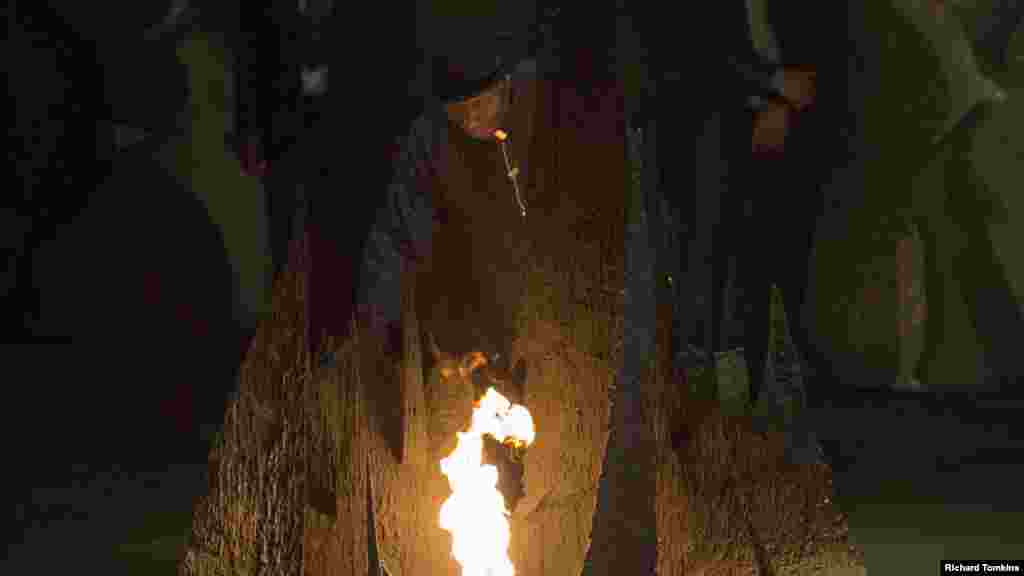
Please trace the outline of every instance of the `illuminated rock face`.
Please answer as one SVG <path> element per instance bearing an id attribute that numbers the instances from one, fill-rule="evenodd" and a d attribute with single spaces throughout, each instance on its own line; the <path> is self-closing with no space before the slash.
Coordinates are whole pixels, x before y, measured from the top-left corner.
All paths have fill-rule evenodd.
<path id="1" fill-rule="evenodd" d="M 471 422 L 463 432 L 459 432 L 456 448 L 440 462 L 441 471 L 448 478 L 451 494 L 442 505 L 439 517 L 439 527 L 452 534 L 452 554 L 461 566 L 463 576 L 513 576 L 516 571 L 507 553 L 510 540 L 509 510 L 503 494 L 498 489 L 500 471 L 494 464 L 484 463 L 484 442 L 487 437 L 506 445 L 526 447 L 534 441 L 535 430 L 531 416 L 523 406 L 513 405 L 493 388 L 489 388 L 482 398 L 475 403 Z"/>
<path id="2" fill-rule="evenodd" d="M 510 558 L 517 573 L 578 573 L 586 550 L 608 422 L 608 396 L 622 310 L 621 287 L 624 211 L 624 143 L 617 141 L 614 90 L 584 99 L 572 85 L 527 83 L 517 87 L 519 102 L 538 101 L 538 106 L 526 105 L 508 128 L 510 156 L 522 167 L 520 178 L 529 216 L 523 221 L 498 148 L 453 132 L 442 152 L 434 206 L 437 214 L 430 260 L 419 265 L 417 318 L 422 331 L 436 334 L 438 347 L 454 356 L 482 346 L 506 353 L 513 371 L 521 359 L 527 374 L 525 389 L 507 394 L 528 408 L 537 426 L 537 440 L 525 453 L 522 472 L 523 495 L 510 517 Z M 442 387 L 439 370 L 433 370 L 423 383 L 424 404 L 405 430 L 427 429 L 430 457 L 421 465 L 410 460 L 399 463 L 378 445 L 370 452 L 380 523 L 381 555 L 394 574 L 459 574 L 450 536 L 437 525 L 441 504 L 452 492 L 437 463 L 454 449 L 455 432 L 466 426 L 474 397 L 472 381 L 456 378 Z M 443 434 L 445 420 L 455 429 Z"/>

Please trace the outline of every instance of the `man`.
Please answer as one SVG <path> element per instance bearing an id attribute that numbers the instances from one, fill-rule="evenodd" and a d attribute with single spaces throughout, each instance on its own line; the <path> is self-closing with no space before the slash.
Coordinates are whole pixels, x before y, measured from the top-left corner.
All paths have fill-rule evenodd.
<path id="1" fill-rule="evenodd" d="M 786 247 L 786 276 L 800 279 L 774 282 L 785 285 L 788 313 L 798 314 L 804 286 L 789 288 L 795 282 L 806 282 L 806 272 L 800 272 L 810 245 L 795 228 L 810 226 L 816 208 L 803 201 L 801 214 L 780 214 L 776 207 L 791 208 L 793 196 L 821 175 L 787 163 L 791 173 L 775 172 L 780 181 L 742 177 L 757 168 L 777 165 L 769 162 L 752 163 L 752 155 L 776 157 L 784 150 L 793 112 L 807 110 L 816 98 L 815 58 L 802 59 L 808 45 L 823 44 L 799 24 L 805 15 L 773 12 L 767 14 L 763 2 L 721 2 L 698 23 L 717 32 L 710 44 L 706 34 L 679 34 L 678 30 L 661 28 L 668 19 L 652 18 L 649 37 L 654 38 L 658 112 L 657 149 L 661 188 L 681 220 L 684 277 L 676 284 L 681 292 L 675 343 L 685 366 L 705 362 L 713 364 L 713 353 L 734 343 L 725 341 L 724 321 L 730 260 L 736 258 L 738 292 L 755 295 L 757 304 L 747 316 L 743 342 L 746 347 L 751 404 L 756 403 L 762 388 L 768 340 L 769 285 L 777 278 L 770 267 L 761 265 L 767 254 L 755 252 L 763 246 L 774 246 L 777 233 L 771 222 L 792 231 Z M 680 134 L 695 135 L 693 174 L 679 170 Z M 678 62 L 679 38 L 700 38 L 700 44 L 682 52 L 701 56 L 681 67 Z M 744 220 L 748 199 L 753 201 L 754 220 Z M 836 91 L 830 74 L 827 85 L 830 98 Z M 802 334 L 797 337 L 802 348 L 807 347 Z M 795 332 L 801 323 L 791 322 Z"/>
<path id="2" fill-rule="evenodd" d="M 659 123 L 657 150 L 661 189 L 682 223 L 684 282 L 677 283 L 683 291 L 675 344 L 689 364 L 711 358 L 699 347 L 714 351 L 722 347 L 721 309 L 729 256 L 734 252 L 725 244 L 736 232 L 718 225 L 720 217 L 732 208 L 725 190 L 728 174 L 739 171 L 743 157 L 750 155 L 751 112 L 775 101 L 792 101 L 804 107 L 813 90 L 813 73 L 797 68 L 785 68 L 777 63 L 777 57 L 757 51 L 751 39 L 753 30 L 767 31 L 750 2 L 721 2 L 719 9 L 708 13 L 699 25 L 717 30 L 716 41 L 686 51 L 705 55 L 688 66 L 679 65 L 678 30 L 660 28 L 667 19 L 654 17 L 648 27 L 656 45 L 653 66 L 657 85 L 656 112 Z M 694 173 L 679 170 L 680 134 L 695 135 Z M 761 116 L 765 123 L 760 138 L 779 137 L 771 128 L 779 120 L 774 107 Z M 701 89 L 694 89 L 693 78 L 699 78 Z"/>
<path id="3" fill-rule="evenodd" d="M 509 201 L 500 208 L 517 212 L 523 207 L 518 174 L 509 169 L 520 167 L 512 151 L 520 150 L 521 133 L 506 126 L 520 81 L 532 75 L 528 38 L 482 34 L 433 58 L 432 93 L 425 111 L 414 120 L 407 134 L 401 141 L 393 169 L 393 178 L 369 231 L 358 276 L 357 311 L 364 337 L 370 339 L 370 350 L 383 349 L 389 361 L 377 356 L 370 361 L 382 371 L 379 376 L 386 379 L 388 367 L 401 356 L 402 282 L 411 278 L 405 274 L 431 258 L 435 243 L 433 228 L 451 214 L 442 206 L 435 207 L 435 187 L 439 185 L 443 158 L 450 158 L 449 132 L 455 126 L 470 139 L 459 149 L 484 151 L 488 147 L 503 148 L 495 157 L 493 169 L 504 178 L 502 196 Z M 451 318 L 477 318 L 459 325 L 459 329 L 443 330 L 433 334 L 442 351 L 456 356 L 480 347 L 491 353 L 506 350 L 509 343 L 508 322 L 502 322 L 500 301 L 482 302 L 480 298 L 496 298 L 486 278 L 469 277 L 471 266 L 460 265 L 462 270 L 450 270 L 448 279 L 440 269 L 448 263 L 436 262 L 421 280 L 417 295 L 437 291 L 439 301 L 419 309 L 419 321 L 426 331 L 453 324 Z M 445 244 L 444 250 L 469 250 L 465 243 L 459 246 Z M 450 230 L 457 222 L 444 227 Z"/>
<path id="4" fill-rule="evenodd" d="M 789 327 L 796 347 L 811 373 L 804 381 L 809 404 L 818 404 L 821 389 L 830 379 L 830 366 L 810 337 L 802 315 L 816 222 L 824 205 L 821 187 L 842 158 L 845 144 L 842 128 L 845 109 L 845 45 L 837 31 L 846 31 L 823 15 L 813 31 L 801 24 L 809 16 L 806 12 L 786 14 L 781 3 L 759 8 L 757 0 L 747 2 L 753 49 L 760 59 L 748 64 L 737 58 L 730 58 L 732 76 L 750 85 L 749 79 L 763 79 L 752 86 L 772 88 L 755 93 L 748 90 L 748 112 L 728 114 L 724 124 L 723 153 L 730 159 L 729 188 L 722 207 L 726 222 L 715 230 L 713 343 L 718 341 L 724 306 L 725 255 L 737 255 L 737 282 L 748 303 L 743 313 L 745 350 L 751 407 L 756 405 L 764 384 L 770 328 L 770 291 L 772 283 L 781 290 Z M 789 456 L 799 461 L 815 461 L 817 449 L 812 435 L 791 439 Z M 826 99 L 818 103 L 818 92 L 823 92 Z M 798 439 L 803 446 L 792 445 Z"/>

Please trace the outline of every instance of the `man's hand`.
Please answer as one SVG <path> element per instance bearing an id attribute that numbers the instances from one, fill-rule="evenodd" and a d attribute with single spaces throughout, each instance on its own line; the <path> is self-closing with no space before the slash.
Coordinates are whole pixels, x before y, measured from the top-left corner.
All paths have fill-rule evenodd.
<path id="1" fill-rule="evenodd" d="M 784 103 L 776 101 L 769 101 L 765 107 L 756 113 L 754 121 L 752 141 L 752 150 L 755 154 L 768 152 L 779 153 L 783 151 L 785 140 L 788 130 L 790 109 Z"/>
<path id="2" fill-rule="evenodd" d="M 782 96 L 798 111 L 802 111 L 814 103 L 816 83 L 816 71 L 800 68 L 783 68 L 782 73 L 782 84 L 781 88 Z"/>

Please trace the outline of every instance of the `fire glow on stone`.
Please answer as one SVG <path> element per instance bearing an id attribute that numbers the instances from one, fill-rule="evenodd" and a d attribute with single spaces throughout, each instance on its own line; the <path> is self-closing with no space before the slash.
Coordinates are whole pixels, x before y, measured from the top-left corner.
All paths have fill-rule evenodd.
<path id="1" fill-rule="evenodd" d="M 481 399 L 475 404 L 471 423 L 467 431 L 457 433 L 457 444 L 452 453 L 440 461 L 441 471 L 448 479 L 452 493 L 442 505 L 440 513 L 440 527 L 453 535 L 452 554 L 461 567 L 463 576 L 514 576 L 515 570 L 508 553 L 510 538 L 509 512 L 503 497 L 497 488 L 498 472 L 495 466 L 483 464 L 483 436 L 489 435 L 499 442 L 521 447 L 530 445 L 536 435 L 531 415 L 525 407 L 513 404 L 493 388 L 489 388 Z"/>

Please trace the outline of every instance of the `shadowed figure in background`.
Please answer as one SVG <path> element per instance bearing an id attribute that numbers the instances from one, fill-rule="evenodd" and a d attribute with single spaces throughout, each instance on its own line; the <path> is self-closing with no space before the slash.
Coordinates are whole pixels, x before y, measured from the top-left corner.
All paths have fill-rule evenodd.
<path id="1" fill-rule="evenodd" d="M 131 8 L 112 19 L 96 5 L 22 2 L 39 10 L 30 21 L 13 23 L 53 44 L 61 88 L 46 116 L 65 129 L 56 138 L 44 170 L 27 170 L 34 198 L 51 216 L 35 220 L 27 256 L 32 263 L 29 288 L 38 294 L 38 316 L 32 327 L 33 345 L 10 350 L 4 365 L 31 378 L 12 388 L 11 403 L 23 409 L 6 420 L 21 434 L 46 427 L 50 434 L 36 434 L 10 464 L 34 490 L 52 486 L 74 487 L 59 497 L 63 510 L 49 505 L 45 489 L 23 497 L 19 528 L 24 546 L 8 555 L 13 564 L 24 560 L 42 572 L 57 573 L 56 564 L 71 562 L 110 573 L 117 560 L 112 552 L 158 509 L 173 509 L 187 518 L 195 496 L 207 487 L 199 474 L 185 478 L 176 471 L 205 466 L 210 448 L 208 432 L 220 426 L 239 363 L 241 331 L 234 317 L 233 275 L 221 233 L 175 161 L 189 139 L 190 115 L 188 73 L 176 56 L 177 38 L 146 39 L 145 28 L 159 21 L 166 6 L 134 7 L 152 14 L 132 14 Z M 162 475 L 159 496 L 141 503 L 135 494 L 105 491 L 108 485 L 133 489 L 145 472 Z M 39 80 L 52 76 L 39 59 L 24 69 L 24 94 L 39 99 Z M 52 555 L 55 540 L 60 548 L 83 543 L 70 555 Z M 115 141 L 114 134 L 135 133 L 129 141 Z M 69 527 L 77 534 L 66 542 L 60 540 Z M 167 535 L 178 537 L 183 527 L 174 526 Z"/>
<path id="2" fill-rule="evenodd" d="M 765 0 L 728 0 L 711 6 L 695 23 L 717 31 L 709 44 L 705 34 L 678 35 L 677 20 L 651 10 L 643 27 L 653 45 L 653 73 L 657 84 L 655 108 L 659 185 L 681 224 L 682 258 L 678 317 L 674 344 L 685 367 L 705 364 L 714 369 L 714 352 L 743 344 L 752 407 L 763 392 L 769 340 L 770 286 L 775 282 L 783 293 L 790 325 L 798 349 L 825 380 L 829 367 L 806 333 L 800 315 L 806 290 L 813 232 L 821 206 L 819 187 L 828 177 L 828 166 L 835 164 L 843 144 L 835 125 L 844 110 L 845 26 L 812 8 Z M 738 314 L 743 323 L 742 339 L 726 331 L 726 304 L 731 299 L 730 260 L 735 263 L 735 290 L 740 296 Z M 679 155 L 692 152 L 693 163 L 680 166 Z M 694 44 L 679 47 L 680 35 Z M 792 126 L 799 114 L 799 127 Z"/>
<path id="3" fill-rule="evenodd" d="M 74 53 L 56 59 L 65 101 L 49 110 L 50 119 L 64 126 L 47 163 L 52 169 L 34 169 L 24 175 L 34 203 L 45 209 L 28 237 L 25 256 L 32 264 L 20 281 L 38 296 L 38 317 L 32 328 L 34 338 L 65 342 L 79 350 L 112 348 L 104 355 L 111 364 L 120 349 L 124 369 L 161 366 L 169 348 L 189 361 L 172 362 L 148 375 L 148 385 L 113 378 L 91 392 L 97 397 L 117 397 L 136 408 L 121 415 L 168 446 L 137 457 L 148 457 L 173 450 L 176 457 L 197 454 L 202 442 L 199 424 L 218 425 L 233 381 L 232 372 L 238 365 L 241 335 L 233 320 L 234 300 L 231 271 L 219 231 L 175 164 L 176 147 L 188 140 L 188 72 L 176 56 L 176 48 L 187 27 L 151 37 L 144 33 L 162 20 L 170 3 L 135 7 L 122 13 L 117 23 L 98 16 L 96 7 L 62 2 L 41 6 L 18 2 L 18 30 L 74 45 Z M 87 427 L 103 434 L 111 421 L 100 417 L 101 425 Z M 133 131 L 137 136 L 124 142 L 118 135 Z M 23 87 L 34 87 L 28 77 Z"/>
<path id="4" fill-rule="evenodd" d="M 831 179 L 831 172 L 845 161 L 847 145 L 843 123 L 847 120 L 846 89 L 848 48 L 843 21 L 810 7 L 766 0 L 747 0 L 747 14 L 752 41 L 747 43 L 759 57 L 761 75 L 769 73 L 769 92 L 747 93 L 746 110 L 738 109 L 723 115 L 723 155 L 730 159 L 727 190 L 715 239 L 712 342 L 718 342 L 724 306 L 725 254 L 736 254 L 737 282 L 746 303 L 740 309 L 744 325 L 744 346 L 751 406 L 756 405 L 764 389 L 768 357 L 772 283 L 780 290 L 794 344 L 805 366 L 804 392 L 810 405 L 820 404 L 820 395 L 831 382 L 831 366 L 812 338 L 803 314 L 816 226 L 824 206 L 823 186 Z M 813 432 L 799 428 L 788 430 L 788 457 L 795 462 L 817 462 L 823 455 Z M 830 4 L 830 13 L 845 14 Z"/>

